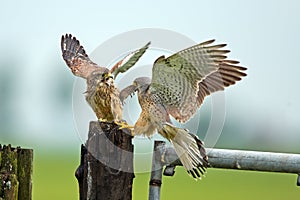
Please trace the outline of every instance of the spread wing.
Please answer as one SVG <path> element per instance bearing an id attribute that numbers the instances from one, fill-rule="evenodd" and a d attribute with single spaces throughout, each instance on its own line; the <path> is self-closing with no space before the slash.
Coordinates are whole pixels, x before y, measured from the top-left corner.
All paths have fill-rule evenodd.
<path id="1" fill-rule="evenodd" d="M 139 49 L 133 52 L 132 52 L 125 57 L 112 67 L 111 72 L 114 76 L 114 79 L 120 73 L 126 72 L 129 69 L 136 63 L 145 52 L 148 48 L 151 43 L 149 41 L 146 45 Z"/>
<path id="2" fill-rule="evenodd" d="M 198 100 L 198 106 L 199 106 L 203 103 L 204 97 L 210 95 L 211 93 L 223 90 L 227 87 L 234 84 L 242 79 L 242 77 L 247 76 L 244 72 L 247 68 L 239 66 L 236 65 L 240 63 L 238 61 L 230 60 L 224 60 L 223 62 L 219 64 L 219 69 L 209 75 L 199 83 Z"/>
<path id="3" fill-rule="evenodd" d="M 64 59 L 66 63 L 69 67 L 74 75 L 81 77 L 86 79 L 94 70 L 103 70 L 103 71 L 107 70 L 107 69 L 103 67 L 99 67 L 96 63 L 92 62 L 86 53 L 83 47 L 77 39 L 70 34 L 67 34 L 62 36 L 61 41 L 61 47 L 63 59 Z"/>
<path id="4" fill-rule="evenodd" d="M 231 64 L 226 62 L 226 54 L 231 51 L 222 49 L 226 44 L 211 45 L 215 40 L 209 40 L 186 49 L 174 54 L 167 58 L 163 56 L 160 57 L 155 61 L 152 72 L 151 92 L 157 95 L 159 95 L 165 106 L 169 114 L 171 115 L 180 122 L 185 122 L 193 116 L 201 104 L 198 98 L 199 88 L 201 83 L 208 83 L 208 81 L 204 82 L 207 77 L 220 69 L 220 65 L 225 67 L 225 64 Z"/>
<path id="5" fill-rule="evenodd" d="M 132 96 L 133 94 L 137 89 L 137 85 L 130 85 L 128 86 L 122 90 L 121 91 L 119 95 L 119 97 L 122 103 L 124 103 L 124 101 L 128 96 Z"/>

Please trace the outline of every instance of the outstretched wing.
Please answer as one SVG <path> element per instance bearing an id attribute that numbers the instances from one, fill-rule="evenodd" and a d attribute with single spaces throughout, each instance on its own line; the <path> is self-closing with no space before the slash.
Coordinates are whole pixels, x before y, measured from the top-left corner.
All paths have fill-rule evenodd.
<path id="1" fill-rule="evenodd" d="M 84 78 L 87 78 L 95 69 L 99 70 L 103 69 L 104 72 L 107 69 L 103 67 L 100 67 L 95 63 L 90 60 L 83 47 L 81 46 L 79 41 L 74 37 L 70 34 L 67 34 L 62 36 L 61 41 L 61 47 L 63 59 L 64 59 L 66 63 L 69 67 L 74 75 Z"/>
<path id="2" fill-rule="evenodd" d="M 133 94 L 137 89 L 138 86 L 136 85 L 130 85 L 128 86 L 122 90 L 121 91 L 119 95 L 119 97 L 122 103 L 124 103 L 124 100 L 129 96 L 133 95 Z"/>
<path id="3" fill-rule="evenodd" d="M 199 89 L 201 81 L 202 81 L 211 74 L 219 70 L 219 69 L 222 64 L 226 64 L 226 54 L 231 51 L 222 49 L 226 44 L 211 45 L 215 40 L 209 40 L 186 49 L 174 54 L 167 58 L 163 56 L 159 57 L 155 62 L 153 67 L 152 74 L 151 92 L 159 95 L 165 106 L 169 114 L 171 115 L 180 122 L 186 122 L 190 117 L 194 115 L 200 105 L 198 98 Z"/>
<path id="4" fill-rule="evenodd" d="M 239 66 L 236 65 L 240 63 L 238 61 L 230 60 L 224 60 L 223 62 L 219 64 L 219 69 L 209 75 L 199 83 L 198 100 L 198 106 L 199 106 L 203 103 L 204 97 L 210 95 L 211 93 L 223 90 L 227 87 L 234 84 L 242 79 L 242 77 L 246 76 L 247 75 L 243 71 L 247 70 L 247 68 Z"/>
<path id="5" fill-rule="evenodd" d="M 136 63 L 145 52 L 148 48 L 151 43 L 149 41 L 146 45 L 139 49 L 133 52 L 132 52 L 125 57 L 112 67 L 111 72 L 114 76 L 114 79 L 120 73 L 126 72 L 129 69 Z"/>

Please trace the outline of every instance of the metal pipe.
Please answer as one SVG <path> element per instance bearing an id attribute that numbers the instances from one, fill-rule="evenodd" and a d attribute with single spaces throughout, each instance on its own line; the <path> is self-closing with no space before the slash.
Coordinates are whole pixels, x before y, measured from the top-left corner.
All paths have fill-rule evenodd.
<path id="1" fill-rule="evenodd" d="M 209 162 L 211 167 L 216 168 L 260 171 L 271 172 L 291 173 L 298 174 L 297 185 L 300 186 L 300 154 L 276 153 L 268 152 L 237 150 L 216 149 L 210 148 L 206 148 L 207 153 Z M 164 175 L 173 176 L 175 172 L 175 166 L 182 165 L 173 147 L 165 145 L 165 142 L 159 141 L 155 141 L 154 146 L 151 177 L 149 195 L 149 200 L 159 200 L 160 190 L 160 186 L 162 178 L 162 169 L 165 165 Z M 159 186 L 151 185 L 151 181 L 156 180 L 160 182 Z"/>
<path id="2" fill-rule="evenodd" d="M 294 173 L 296 174 L 300 173 L 300 154 L 276 153 L 270 152 L 250 151 L 240 150 L 236 150 L 216 149 L 208 148 L 206 149 L 211 167 L 217 168 L 248 170 L 262 171 L 271 172 Z M 180 161 L 179 161 L 175 151 L 171 146 L 167 147 L 165 144 L 165 155 L 163 155 L 165 161 L 165 165 L 168 165 L 172 163 L 172 161 L 176 160 L 176 165 L 181 165 Z"/>
<path id="3" fill-rule="evenodd" d="M 236 169 L 261 171 L 272 172 L 293 173 L 298 174 L 300 171 L 300 154 L 277 153 L 254 151 L 233 150 L 217 149 L 207 149 L 209 160 L 212 167 L 217 168 Z"/>
<path id="4" fill-rule="evenodd" d="M 155 141 L 154 144 L 154 148 L 152 162 L 152 168 L 150 180 L 149 185 L 149 194 L 148 199 L 151 200 L 159 200 L 160 198 L 160 193 L 162 181 L 162 170 L 164 166 L 164 164 L 162 161 L 162 154 L 163 156 L 162 150 L 165 146 L 165 143 L 162 141 Z"/>

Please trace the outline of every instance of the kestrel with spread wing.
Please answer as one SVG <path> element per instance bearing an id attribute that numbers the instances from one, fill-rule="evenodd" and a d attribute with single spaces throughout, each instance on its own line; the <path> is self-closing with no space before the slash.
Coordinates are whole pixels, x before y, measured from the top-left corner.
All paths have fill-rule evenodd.
<path id="1" fill-rule="evenodd" d="M 177 154 L 186 170 L 195 178 L 199 178 L 207 166 L 208 162 L 203 143 L 194 135 L 188 132 L 188 130 L 176 127 L 171 123 L 170 116 L 174 117 L 178 122 L 185 122 L 193 116 L 202 103 L 205 96 L 217 91 L 224 90 L 224 88 L 234 84 L 247 74 L 242 71 L 246 71 L 245 67 L 238 66 L 239 61 L 228 60 L 226 54 L 231 51 L 222 49 L 227 45 L 223 44 L 213 45 L 214 40 L 210 40 L 178 52 L 168 57 L 162 56 L 155 61 L 152 70 L 152 79 L 145 77 L 141 77 L 134 80 L 133 84 L 127 87 L 121 91 L 120 96 L 121 102 L 137 90 L 139 103 L 142 109 L 140 116 L 134 126 L 134 134 L 139 135 L 143 134 L 147 136 L 153 135 L 156 131 L 172 143 Z"/>
<path id="2" fill-rule="evenodd" d="M 125 72 L 135 64 L 145 52 L 150 44 L 150 42 L 143 47 L 131 53 L 124 58 L 120 61 L 110 70 L 106 67 L 102 67 L 93 62 L 88 56 L 78 40 L 70 34 L 62 35 L 61 42 L 61 46 L 62 54 L 63 58 L 68 66 L 71 70 L 74 75 L 83 78 L 87 80 L 86 100 L 93 110 L 100 121 L 106 121 L 120 123 L 122 120 L 122 113 L 123 109 L 122 104 L 119 98 L 119 91 L 115 85 L 114 80 L 120 72 Z"/>

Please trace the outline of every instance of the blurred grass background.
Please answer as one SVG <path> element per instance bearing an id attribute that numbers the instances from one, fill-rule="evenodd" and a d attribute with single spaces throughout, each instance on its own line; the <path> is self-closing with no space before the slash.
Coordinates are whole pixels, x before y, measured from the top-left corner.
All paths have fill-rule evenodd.
<path id="1" fill-rule="evenodd" d="M 207 176 L 200 181 L 196 181 L 189 177 L 182 167 L 177 167 L 174 177 L 163 177 L 163 182 L 161 192 L 161 200 L 174 199 L 205 199 L 209 200 L 224 199 L 238 200 L 241 199 L 247 200 L 260 199 L 270 200 L 295 199 L 299 199 L 300 195 L 300 188 L 296 186 L 296 182 L 297 176 L 293 174 L 285 174 L 245 171 L 213 169 L 208 169 Z M 79 163 L 79 149 L 78 152 L 66 153 L 62 152 L 55 154 L 41 154 L 35 151 L 34 163 L 33 186 L 33 199 L 54 200 L 52 199 L 65 200 L 72 200 L 78 199 L 78 185 L 74 173 Z M 135 174 L 133 189 L 133 199 L 140 200 L 148 198 L 148 188 L 150 173 Z"/>

